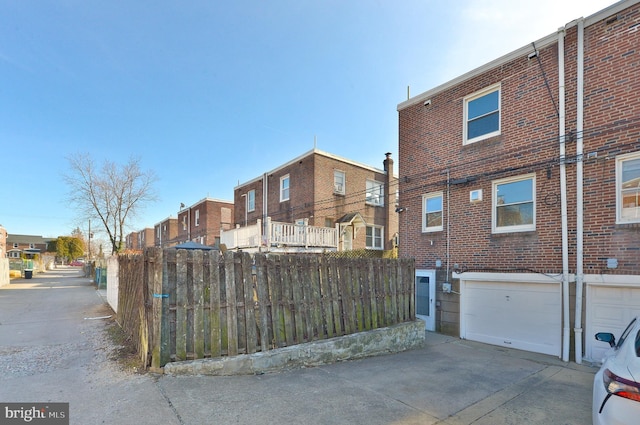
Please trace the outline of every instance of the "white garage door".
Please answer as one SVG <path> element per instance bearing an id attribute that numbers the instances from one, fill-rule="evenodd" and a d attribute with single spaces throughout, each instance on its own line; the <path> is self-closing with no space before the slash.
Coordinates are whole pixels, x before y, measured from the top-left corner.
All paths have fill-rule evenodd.
<path id="1" fill-rule="evenodd" d="M 461 337 L 471 340 L 528 351 L 560 356 L 561 352 L 562 316 L 561 303 L 561 285 L 557 283 L 526 283 L 463 281 L 462 292 Z"/>
<path id="2" fill-rule="evenodd" d="M 640 287 L 624 287 L 589 285 L 587 296 L 587 317 L 585 337 L 585 357 L 591 361 L 600 362 L 609 345 L 595 340 L 594 335 L 598 332 L 611 332 L 618 338 L 634 316 L 640 315 Z"/>

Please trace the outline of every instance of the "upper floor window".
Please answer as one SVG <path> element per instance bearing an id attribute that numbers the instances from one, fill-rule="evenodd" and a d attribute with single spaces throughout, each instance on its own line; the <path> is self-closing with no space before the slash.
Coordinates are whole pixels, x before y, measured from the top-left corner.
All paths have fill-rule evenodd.
<path id="1" fill-rule="evenodd" d="M 434 192 L 423 196 L 422 232 L 426 232 L 443 231 L 443 196 L 442 192 Z"/>
<path id="2" fill-rule="evenodd" d="M 501 130 L 500 121 L 501 108 L 500 91 L 500 84 L 489 87 L 464 98 L 464 144 L 472 143 L 500 134 Z"/>
<path id="3" fill-rule="evenodd" d="M 200 218 L 199 210 L 195 210 L 195 223 L 194 223 L 196 227 L 199 226 Z"/>
<path id="4" fill-rule="evenodd" d="M 372 205 L 379 206 L 384 206 L 384 183 L 372 180 L 366 180 L 366 197 L 365 202 Z"/>
<path id="5" fill-rule="evenodd" d="M 344 195 L 345 193 L 345 187 L 346 177 L 345 172 L 336 170 L 334 170 L 334 193 Z"/>
<path id="6" fill-rule="evenodd" d="M 34 243 L 30 243 L 29 246 L 30 249 L 35 249 L 35 245 Z"/>
<path id="7" fill-rule="evenodd" d="M 13 248 L 18 248 L 19 246 L 19 244 L 17 243 L 13 243 Z"/>
<path id="8" fill-rule="evenodd" d="M 290 175 L 286 175 L 280 178 L 280 202 L 286 201 L 290 199 Z"/>
<path id="9" fill-rule="evenodd" d="M 247 194 L 247 210 L 250 211 L 254 211 L 255 209 L 255 190 L 250 190 Z"/>
<path id="10" fill-rule="evenodd" d="M 623 223 L 640 222 L 640 152 L 624 155 L 616 158 L 616 197 L 617 213 L 616 222 Z"/>
<path id="11" fill-rule="evenodd" d="M 526 231 L 530 231 L 535 230 L 535 175 L 534 174 L 499 180 L 493 182 L 493 192 L 492 229 L 494 233 L 500 233 Z"/>
<path id="12" fill-rule="evenodd" d="M 183 228 L 183 230 L 186 230 L 187 228 L 187 215 L 184 215 L 183 218 L 182 222 Z"/>
<path id="13" fill-rule="evenodd" d="M 383 234 L 384 228 L 380 226 L 366 226 L 366 249 L 377 249 L 379 250 L 383 249 Z"/>

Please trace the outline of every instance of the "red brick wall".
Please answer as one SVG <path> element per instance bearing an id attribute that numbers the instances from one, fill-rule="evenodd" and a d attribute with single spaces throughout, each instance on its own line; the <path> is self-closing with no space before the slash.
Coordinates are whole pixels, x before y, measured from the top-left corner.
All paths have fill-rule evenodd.
<path id="1" fill-rule="evenodd" d="M 416 268 L 434 269 L 436 260 L 441 260 L 443 265 L 438 274 L 438 283 L 452 279 L 446 273 L 447 258 L 451 270 L 457 265 L 461 270 L 492 271 L 513 271 L 517 269 L 553 273 L 562 272 L 558 121 L 553 101 L 558 104 L 558 66 L 557 43 L 539 50 L 539 58 L 529 59 L 525 55 L 432 96 L 430 105 L 425 107 L 422 101 L 399 111 L 400 205 L 407 210 L 400 216 L 400 256 L 416 258 Z M 640 21 L 640 10 L 637 4 L 610 22 L 606 19 L 585 27 L 584 133 L 584 154 L 594 154 L 584 161 L 584 273 L 640 273 L 640 224 L 616 224 L 615 156 L 640 150 L 640 51 L 640 31 L 634 31 Z M 492 234 L 491 224 L 492 198 L 492 180 L 535 172 L 536 180 L 536 230 L 531 232 Z M 570 272 L 576 272 L 576 190 L 577 30 L 575 26 L 567 31 L 565 42 L 566 143 Z M 463 146 L 463 97 L 496 83 L 501 83 L 501 136 Z M 422 233 L 422 195 L 436 191 L 444 192 L 444 232 Z M 483 201 L 473 204 L 469 203 L 469 190 L 483 189 Z M 455 300 L 442 311 L 450 320 L 460 312 Z M 471 182 L 447 187 L 447 171 L 451 179 L 470 178 Z M 619 266 L 616 270 L 606 270 L 606 258 L 617 258 Z M 449 259 L 447 256 L 447 227 L 450 231 Z"/>
<path id="2" fill-rule="evenodd" d="M 366 179 L 372 179 L 382 182 L 386 180 L 385 174 L 361 166 L 357 164 L 320 154 L 312 154 L 295 163 L 268 174 L 268 215 L 273 221 L 290 222 L 300 219 L 308 219 L 310 225 L 323 226 L 329 221 L 333 224 L 344 215 L 351 212 L 359 212 L 368 224 L 386 226 L 386 212 L 384 208 L 365 205 Z M 245 198 L 241 196 L 255 189 L 255 211 L 247 213 L 247 224 L 253 224 L 258 219 L 263 219 L 263 180 L 261 178 L 235 189 L 234 200 L 236 206 L 234 220 L 235 224 L 245 225 Z M 334 170 L 344 171 L 346 175 L 345 195 L 334 194 Z M 288 174 L 290 178 L 290 201 L 280 202 L 280 178 Z M 354 249 L 365 248 L 365 230 L 361 229 L 357 234 L 353 244 Z M 394 212 L 391 223 L 394 230 L 392 236 L 397 230 L 397 219 Z M 391 208 L 395 209 L 393 198 Z M 385 207 L 388 205 L 389 200 L 385 200 Z M 394 194 L 397 182 L 394 181 Z"/>

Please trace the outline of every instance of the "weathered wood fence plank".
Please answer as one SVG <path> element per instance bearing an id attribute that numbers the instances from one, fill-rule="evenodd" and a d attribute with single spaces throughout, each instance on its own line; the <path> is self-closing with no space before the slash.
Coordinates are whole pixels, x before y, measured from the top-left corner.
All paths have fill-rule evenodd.
<path id="1" fill-rule="evenodd" d="M 170 361 L 251 353 L 373 329 L 415 319 L 414 260 L 328 258 L 307 256 L 249 254 L 228 252 L 222 257 L 217 251 L 163 250 L 153 248 L 141 255 L 119 256 L 120 272 L 128 276 L 120 276 L 121 289 L 126 292 L 119 297 L 118 321 L 137 339 L 142 360 L 154 368 L 159 368 Z"/>

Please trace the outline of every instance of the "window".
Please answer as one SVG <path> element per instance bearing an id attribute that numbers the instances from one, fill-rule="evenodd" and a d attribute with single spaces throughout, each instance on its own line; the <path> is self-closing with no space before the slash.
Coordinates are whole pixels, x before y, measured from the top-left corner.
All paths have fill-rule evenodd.
<path id="1" fill-rule="evenodd" d="M 195 227 L 198 227 L 199 225 L 200 217 L 199 210 L 195 210 Z"/>
<path id="2" fill-rule="evenodd" d="M 500 123 L 501 106 L 500 97 L 500 85 L 495 85 L 464 98 L 464 144 L 472 143 L 500 134 L 501 130 Z"/>
<path id="3" fill-rule="evenodd" d="M 515 178 L 504 179 L 493 182 L 493 195 L 492 228 L 494 233 L 529 231 L 535 230 L 535 175 L 528 175 Z"/>
<path id="4" fill-rule="evenodd" d="M 380 182 L 372 180 L 366 180 L 366 198 L 365 202 L 372 205 L 379 206 L 384 206 L 384 184 Z"/>
<path id="5" fill-rule="evenodd" d="M 280 202 L 286 201 L 290 199 L 290 175 L 286 175 L 280 178 Z"/>
<path id="6" fill-rule="evenodd" d="M 425 232 L 443 231 L 443 196 L 442 192 L 434 193 L 423 195 L 423 200 L 422 231 Z"/>
<path id="7" fill-rule="evenodd" d="M 13 243 L 13 248 L 18 248 L 19 244 L 17 243 Z"/>
<path id="8" fill-rule="evenodd" d="M 640 152 L 632 154 L 624 155 L 616 159 L 616 183 L 617 213 L 616 222 L 623 223 L 640 222 Z"/>
<path id="9" fill-rule="evenodd" d="M 344 195 L 345 193 L 345 176 L 346 178 L 345 172 L 334 170 L 334 193 Z"/>
<path id="10" fill-rule="evenodd" d="M 247 210 L 250 211 L 254 211 L 255 209 L 255 190 L 250 190 L 247 194 Z"/>
<path id="11" fill-rule="evenodd" d="M 383 227 L 375 226 L 366 226 L 366 249 L 372 249 L 383 250 Z"/>
<path id="12" fill-rule="evenodd" d="M 183 230 L 186 230 L 187 228 L 187 216 L 185 215 L 184 214 L 182 222 L 183 226 Z"/>

